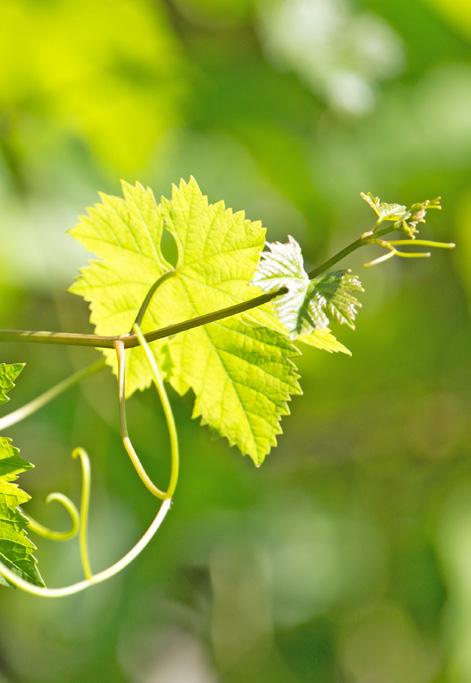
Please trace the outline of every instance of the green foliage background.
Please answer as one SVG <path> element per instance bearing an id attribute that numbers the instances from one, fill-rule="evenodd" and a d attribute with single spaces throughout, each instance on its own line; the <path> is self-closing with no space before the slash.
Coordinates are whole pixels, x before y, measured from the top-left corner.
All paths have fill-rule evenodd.
<path id="1" fill-rule="evenodd" d="M 172 683 L 306 682 L 459 683 L 471 680 L 471 500 L 469 312 L 471 231 L 471 12 L 468 0 L 357 0 L 131 0 L 1 0 L 0 13 L 0 327 L 88 330 L 86 305 L 65 293 L 84 254 L 65 233 L 85 206 L 94 203 L 97 189 L 117 194 L 120 177 L 150 184 L 157 194 L 168 194 L 170 183 L 193 173 L 209 196 L 264 222 L 271 241 L 295 235 L 312 267 L 369 226 L 370 213 L 357 196 L 362 189 L 405 204 L 441 193 L 445 210 L 429 220 L 431 238 L 457 241 L 457 253 L 437 253 L 430 262 L 394 262 L 361 274 L 366 290 L 356 332 L 342 330 L 341 338 L 353 352 L 353 358 L 307 350 L 302 362 L 304 397 L 295 400 L 279 446 L 260 470 L 190 420 L 191 401 L 172 396 L 182 435 L 182 478 L 173 510 L 154 544 L 124 576 L 76 598 L 47 603 L 6 589 L 0 592 L 0 681 L 10 683 L 143 682 Z M 101 374 L 8 433 L 36 469 L 22 476 L 22 483 L 34 496 L 30 514 L 57 527 L 63 519 L 43 505 L 40 497 L 55 489 L 76 497 L 80 476 L 68 454 L 78 444 L 90 451 L 94 473 L 90 544 L 95 567 L 106 565 L 128 547 L 154 514 L 155 501 L 143 492 L 120 447 L 112 377 Z M 9 407 L 15 407 L 92 358 L 93 351 L 4 345 L 1 361 L 28 363 Z M 132 398 L 129 421 L 136 441 L 155 475 L 166 467 L 166 431 L 153 392 Z M 38 556 L 50 586 L 78 578 L 78 548 L 41 541 Z"/>

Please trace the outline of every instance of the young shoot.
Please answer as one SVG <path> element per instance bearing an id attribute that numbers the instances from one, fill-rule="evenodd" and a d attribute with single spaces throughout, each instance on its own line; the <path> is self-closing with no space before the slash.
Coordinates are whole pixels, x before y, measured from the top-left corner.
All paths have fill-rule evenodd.
<path id="1" fill-rule="evenodd" d="M 0 418 L 0 430 L 4 431 L 40 410 L 75 385 L 109 366 L 115 372 L 121 442 L 144 489 L 160 502 L 154 520 L 132 549 L 108 568 L 94 573 L 88 545 L 88 525 L 91 485 L 90 459 L 83 448 L 75 448 L 72 455 L 81 465 L 82 484 L 79 508 L 62 493 L 51 493 L 45 501 L 61 503 L 70 518 L 70 528 L 64 531 L 51 530 L 21 511 L 30 497 L 15 484 L 17 476 L 31 467 L 7 437 L 0 437 L 0 582 L 39 597 L 62 597 L 81 592 L 120 573 L 147 547 L 165 519 L 177 490 L 180 462 L 177 428 L 165 384 L 170 385 L 179 396 L 191 391 L 195 399 L 193 415 L 221 435 L 259 467 L 277 441 L 290 398 L 301 393 L 296 359 L 304 345 L 331 352 L 351 353 L 333 334 L 332 327 L 346 325 L 354 330 L 361 305 L 362 281 L 349 269 L 339 269 L 336 264 L 363 247 L 379 248 L 384 252 L 364 264 L 367 268 L 392 259 L 429 259 L 433 249 L 452 249 L 455 244 L 418 238 L 419 227 L 425 223 L 428 211 L 441 209 L 440 198 L 407 205 L 384 202 L 370 193 L 361 195 L 375 213 L 374 223 L 351 243 L 311 270 L 306 269 L 300 244 L 290 235 L 286 243 L 266 243 L 266 231 L 260 222 L 225 207 L 224 202 L 210 203 L 193 178 L 173 186 L 171 196 L 157 201 L 151 189 L 122 182 L 123 197 L 102 196 L 70 232 L 89 251 L 97 257 L 81 270 L 70 291 L 89 302 L 94 332 L 0 330 L 0 342 L 54 344 L 95 348 L 102 358 L 75 373 L 15 411 Z M 133 443 L 128 428 L 126 401 L 137 391 L 147 388 L 151 382 L 156 388 L 169 435 L 170 473 L 164 486 L 155 484 Z M 30 533 L 55 541 L 68 541 L 78 536 L 83 580 L 58 588 L 46 587 L 37 565 Z M 0 403 L 6 402 L 23 365 L 2 363 L 0 367 Z M 178 252 L 176 265 L 169 264 L 161 248 L 164 233 L 172 235 Z"/>

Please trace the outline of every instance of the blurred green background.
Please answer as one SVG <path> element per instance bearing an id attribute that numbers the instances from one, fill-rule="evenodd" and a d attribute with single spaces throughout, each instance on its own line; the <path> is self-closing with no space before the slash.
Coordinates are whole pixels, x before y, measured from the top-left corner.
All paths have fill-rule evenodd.
<path id="1" fill-rule="evenodd" d="M 171 182 L 193 174 L 208 195 L 265 222 L 272 240 L 294 234 L 312 266 L 370 226 L 371 215 L 357 193 L 369 190 L 387 200 L 407 203 L 442 194 L 444 212 L 432 215 L 426 234 L 459 243 L 455 253 L 437 253 L 430 262 L 395 262 L 361 273 L 367 291 L 355 334 L 341 328 L 339 336 L 354 352 L 351 359 L 308 350 L 301 361 L 304 396 L 295 400 L 278 446 L 261 470 L 190 420 L 191 400 L 172 397 L 181 431 L 184 470 L 172 511 L 154 543 L 126 574 L 85 594 L 58 602 L 36 599 L 3 588 L 0 593 L 0 683 L 253 683 L 468 683 L 471 679 L 471 505 L 469 308 L 471 236 L 471 4 L 466 0 L 83 0 L 0 0 L 0 326 L 88 331 L 86 305 L 65 291 L 87 256 L 64 232 L 100 191 L 119 192 L 119 178 L 148 183 L 158 195 L 168 193 Z M 69 456 L 74 445 L 88 448 L 94 472 L 90 548 L 95 569 L 110 563 L 132 544 L 154 514 L 155 501 L 143 492 L 120 446 L 113 377 L 102 373 L 9 432 L 36 468 L 21 479 L 34 498 L 27 510 L 50 525 L 66 524 L 60 511 L 46 508 L 41 499 L 53 489 L 78 497 L 79 472 Z M 93 351 L 2 344 L 1 360 L 28 362 L 10 405 L 13 409 L 95 357 Z M 129 424 L 152 474 L 161 476 L 167 466 L 165 426 L 152 391 L 131 400 Z M 38 557 L 49 585 L 61 585 L 80 577 L 77 545 L 39 541 Z M 359 268 L 369 255 L 365 251 L 350 261 Z"/>

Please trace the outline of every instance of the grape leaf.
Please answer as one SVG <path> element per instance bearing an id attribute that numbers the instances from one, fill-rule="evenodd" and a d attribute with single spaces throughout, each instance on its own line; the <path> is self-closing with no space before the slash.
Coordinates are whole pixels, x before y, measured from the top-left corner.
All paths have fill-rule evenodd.
<path id="1" fill-rule="evenodd" d="M 189 385 L 197 395 L 193 415 L 217 430 L 259 465 L 276 442 L 276 435 L 281 432 L 279 424 L 281 416 L 287 414 L 290 395 L 300 393 L 297 371 L 292 359 L 298 352 L 284 335 L 259 323 L 257 314 L 251 313 L 233 317 L 182 333 L 169 341 L 168 348 L 173 368 L 169 378 L 175 389 L 183 393 Z M 167 280 L 162 298 L 170 313 L 179 305 L 186 319 L 239 302 L 256 295 L 257 291 L 249 284 L 256 268 L 265 239 L 265 232 L 260 223 L 247 220 L 243 212 L 234 213 L 221 202 L 210 204 L 193 179 L 188 183 L 181 182 L 179 187 L 174 186 L 171 200 L 162 199 L 165 224 L 175 239 L 179 254 L 175 277 Z"/>
<path id="2" fill-rule="evenodd" d="M 300 335 L 296 341 L 301 342 L 321 350 L 324 350 L 330 353 L 334 353 L 339 352 L 351 356 L 351 351 L 336 338 L 328 328 L 313 329 L 309 334 Z"/>
<path id="3" fill-rule="evenodd" d="M 84 268 L 72 289 L 90 302 L 92 321 L 100 334 L 118 334 L 128 331 L 149 288 L 165 272 L 174 270 L 173 275 L 164 281 L 154 297 L 142 322 L 145 331 L 189 319 L 242 301 L 256 295 L 259 291 L 250 285 L 265 242 L 265 231 L 260 223 L 247 220 L 243 212 L 233 212 L 221 202 L 210 204 L 193 178 L 173 188 L 171 199 L 162 199 L 158 205 L 149 189 L 123 184 L 123 199 L 102 195 L 102 203 L 94 207 L 71 233 L 102 259 Z M 153 345 L 168 380 L 180 395 L 192 389 L 196 397 L 193 415 L 225 437 L 259 465 L 276 442 L 281 416 L 287 414 L 290 396 L 299 393 L 298 374 L 293 359 L 299 352 L 284 334 L 263 324 L 264 311 L 254 311 L 186 331 Z M 149 370 L 133 349 L 129 354 L 132 368 L 128 378 L 128 396 L 137 388 L 145 388 L 151 380 Z M 161 243 L 164 230 L 173 237 L 179 254 L 175 270 L 162 256 Z"/>
<path id="4" fill-rule="evenodd" d="M 326 327 L 328 322 L 324 315 L 313 322 L 313 317 L 318 315 L 317 309 L 310 307 L 311 297 L 309 293 L 311 288 L 311 283 L 304 267 L 304 262 L 300 246 L 292 236 L 288 236 L 288 242 L 284 244 L 279 242 L 267 243 L 267 251 L 263 253 L 252 283 L 264 291 L 270 293 L 283 288 L 288 289 L 287 293 L 275 299 L 273 305 L 279 318 L 294 339 L 300 334 L 309 332 L 315 327 Z"/>
<path id="5" fill-rule="evenodd" d="M 378 218 L 377 227 L 384 221 L 390 221 L 396 223 L 395 228 L 406 233 L 410 239 L 414 239 L 418 232 L 418 223 L 426 223 L 427 210 L 441 210 L 441 198 L 439 197 L 433 199 L 415 203 L 408 207 L 394 203 L 388 203 L 384 202 L 378 197 L 369 192 L 365 193 L 361 192 L 360 196 L 374 211 Z"/>
<path id="6" fill-rule="evenodd" d="M 360 304 L 355 294 L 363 290 L 359 279 L 348 271 L 338 271 L 325 274 L 311 280 L 305 270 L 301 248 L 295 239 L 289 235 L 288 243 L 267 243 L 268 250 L 263 253 L 252 283 L 268 293 L 284 288 L 288 291 L 274 299 L 274 306 L 279 318 L 293 339 L 309 334 L 313 330 L 327 328 L 329 324 L 329 315 L 339 322 L 354 327 L 354 321 Z"/>
<path id="7" fill-rule="evenodd" d="M 93 261 L 81 270 L 79 277 L 69 290 L 73 293 L 83 296 L 90 304 L 90 318 L 97 334 L 114 335 L 130 331 L 139 309 L 151 285 L 161 276 L 172 268 L 163 255 L 160 247 L 163 231 L 163 221 L 160 209 L 151 190 L 137 184 L 133 186 L 122 182 L 123 198 L 100 194 L 101 202 L 88 209 L 88 214 L 82 217 L 77 225 L 69 233 L 81 242 L 87 250 L 95 253 L 100 259 Z M 138 347 L 128 354 L 127 375 L 127 394 L 131 395 L 136 389 L 144 389 L 152 382 L 144 352 Z M 157 297 L 149 309 L 142 326 L 143 331 L 157 328 L 161 320 L 155 315 Z M 114 352 L 104 350 L 107 361 L 114 369 L 116 364 Z M 151 346 L 158 356 L 163 343 L 155 343 Z"/>
<path id="8" fill-rule="evenodd" d="M 312 280 L 313 298 L 314 305 L 324 312 L 337 320 L 340 324 L 346 324 L 353 329 L 355 328 L 354 322 L 361 304 L 355 295 L 364 291 L 361 283 L 358 277 L 353 274 L 350 270 L 341 270 L 324 274 Z"/>
<path id="9" fill-rule="evenodd" d="M 389 221 L 393 222 L 400 221 L 406 217 L 408 213 L 408 210 L 406 206 L 395 203 L 387 203 L 382 201 L 379 197 L 375 196 L 370 192 L 366 193 L 361 192 L 360 195 L 363 200 L 371 207 L 378 217 L 378 223 L 385 221 Z"/>
<path id="10" fill-rule="evenodd" d="M 24 367 L 24 364 L 12 364 L 0 363 L 0 404 L 9 401 L 8 393 L 14 388 L 16 379 Z"/>
<path id="11" fill-rule="evenodd" d="M 0 436 L 0 560 L 22 578 L 36 585 L 44 585 L 38 570 L 34 552 L 36 548 L 29 538 L 26 531 L 26 521 L 19 506 L 27 502 L 31 497 L 20 489 L 15 482 L 19 474 L 33 467 L 32 465 L 21 458 L 18 449 L 13 447 L 11 440 Z M 0 404 L 8 401 L 7 392 L 13 388 L 15 380 L 24 366 L 20 364 L 4 364 L 0 365 Z M 0 584 L 4 585 L 8 584 L 0 575 Z"/>

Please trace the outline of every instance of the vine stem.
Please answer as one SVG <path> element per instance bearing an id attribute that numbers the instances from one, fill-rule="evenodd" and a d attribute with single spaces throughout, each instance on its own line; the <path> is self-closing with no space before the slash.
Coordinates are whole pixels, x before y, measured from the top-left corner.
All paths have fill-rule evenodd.
<path id="1" fill-rule="evenodd" d="M 161 526 L 171 506 L 171 499 L 166 499 L 162 504 L 153 521 L 146 531 L 136 544 L 132 547 L 130 551 L 114 564 L 89 578 L 62 588 L 46 588 L 35 585 L 21 578 L 0 561 L 0 573 L 13 585 L 27 593 L 37 597 L 52 598 L 60 598 L 70 596 L 83 591 L 93 586 L 106 581 L 122 571 L 138 557 L 151 541 Z"/>
<path id="2" fill-rule="evenodd" d="M 64 345 L 114 349 L 117 341 L 121 341 L 126 349 L 137 347 L 140 343 L 136 333 L 118 335 L 106 336 L 91 334 L 43 331 L 12 330 L 0 329 L 0 342 L 15 342 Z M 206 324 L 232 316 L 262 305 L 287 292 L 287 288 L 281 288 L 273 292 L 263 294 L 245 301 L 205 314 L 180 322 L 172 324 L 143 334 L 147 344 Z M 324 262 L 309 272 L 309 278 L 313 279 L 359 248 L 370 244 L 370 239 L 373 233 L 368 231 Z M 161 277 L 150 289 L 145 301 L 147 306 L 156 289 L 163 282 Z M 375 236 L 384 235 L 394 230 L 394 226 L 389 226 L 374 232 Z M 169 276 L 176 272 L 169 270 Z"/>

